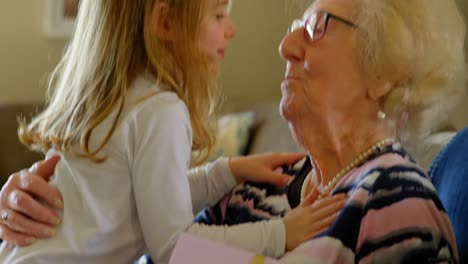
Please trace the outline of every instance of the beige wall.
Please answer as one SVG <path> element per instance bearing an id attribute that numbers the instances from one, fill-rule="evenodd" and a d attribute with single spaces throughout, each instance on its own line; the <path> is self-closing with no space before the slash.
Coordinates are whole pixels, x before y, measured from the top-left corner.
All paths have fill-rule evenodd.
<path id="1" fill-rule="evenodd" d="M 56 63 L 61 54 L 65 41 L 61 40 L 54 40 L 47 38 L 43 32 L 43 19 L 45 15 L 45 0 L 21 0 L 19 1 L 10 0 L 4 1 L 0 4 L 0 34 L 1 38 L 0 45 L 0 103 L 25 102 L 35 102 L 42 101 L 45 94 L 44 85 L 47 79 L 47 73 L 51 71 Z"/>
<path id="2" fill-rule="evenodd" d="M 236 0 L 233 9 L 233 17 L 238 26 L 238 35 L 232 42 L 223 67 L 222 82 L 228 104 L 237 104 L 244 108 L 257 102 L 270 101 L 277 101 L 280 97 L 280 84 L 284 75 L 284 64 L 278 56 L 278 46 L 292 18 L 300 14 L 293 4 L 287 5 L 283 0 Z M 66 41 L 48 38 L 44 33 L 42 25 L 45 14 L 45 6 L 46 0 L 11 0 L 0 3 L 0 104 L 23 102 L 42 102 L 45 94 L 45 83 L 47 76 L 59 59 Z M 452 116 L 452 120 L 460 127 L 468 123 L 468 97 Z M 468 2 L 464 0 L 458 0 L 463 6 L 468 17 Z"/>
<path id="3" fill-rule="evenodd" d="M 265 101 L 278 100 L 280 97 L 280 85 L 284 77 L 285 64 L 279 56 L 278 47 L 291 21 L 299 14 L 298 9 L 291 5 L 286 4 L 287 1 L 269 0 L 239 0 L 234 2 L 232 13 L 233 18 L 238 27 L 238 32 L 237 36 L 231 43 L 224 65 L 221 78 L 226 98 L 226 104 L 230 104 L 235 103 L 236 105 L 247 106 L 251 105 L 259 101 Z"/>
<path id="4" fill-rule="evenodd" d="M 234 19 L 238 25 L 239 31 L 228 52 L 223 71 L 222 81 L 228 100 L 241 104 L 248 104 L 261 100 L 270 100 L 279 98 L 279 87 L 283 74 L 283 64 L 278 55 L 278 45 L 283 35 L 286 31 L 290 20 L 286 15 L 284 1 L 275 0 L 273 5 L 271 0 L 242 0 L 235 3 L 233 13 Z M 54 39 L 46 36 L 43 29 L 43 20 L 45 16 L 46 0 L 25 0 L 15 1 L 11 0 L 1 2 L 0 15 L 0 79 L 0 104 L 23 102 L 42 102 L 45 94 L 45 86 L 48 75 L 58 61 L 66 42 L 64 39 Z"/>

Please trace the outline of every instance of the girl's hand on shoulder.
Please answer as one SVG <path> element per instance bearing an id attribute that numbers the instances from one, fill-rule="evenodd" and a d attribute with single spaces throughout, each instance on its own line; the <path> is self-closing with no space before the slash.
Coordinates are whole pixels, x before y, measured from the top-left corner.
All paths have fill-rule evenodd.
<path id="1" fill-rule="evenodd" d="M 344 194 L 340 194 L 326 197 L 316 202 L 318 196 L 318 192 L 315 188 L 301 203 L 300 205 L 292 210 L 284 216 L 283 220 L 286 232 L 286 243 L 285 247 L 286 251 L 292 250 L 301 244 L 328 229 L 335 221 L 347 201 L 347 196 Z"/>
<path id="2" fill-rule="evenodd" d="M 284 186 L 290 181 L 290 176 L 283 174 L 280 167 L 283 165 L 289 165 L 294 163 L 305 156 L 303 153 L 267 153 L 263 154 L 258 154 L 240 157 L 234 157 L 229 159 L 229 165 L 232 173 L 237 183 L 242 183 L 246 181 L 270 183 L 279 186 Z"/>
<path id="3" fill-rule="evenodd" d="M 57 155 L 47 160 L 35 163 L 29 170 L 25 169 L 10 176 L 7 182 L 3 187 L 0 193 L 0 238 L 13 245 L 22 246 L 26 246 L 31 244 L 38 238 L 50 238 L 55 234 L 54 226 L 58 224 L 60 220 L 57 214 L 52 208 L 63 209 L 63 203 L 61 195 L 59 191 L 48 183 L 48 179 L 53 173 L 59 158 Z"/>

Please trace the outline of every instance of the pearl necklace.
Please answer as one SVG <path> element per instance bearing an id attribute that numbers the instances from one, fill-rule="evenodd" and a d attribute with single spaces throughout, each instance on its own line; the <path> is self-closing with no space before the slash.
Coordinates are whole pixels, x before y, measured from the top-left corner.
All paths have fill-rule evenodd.
<path id="1" fill-rule="evenodd" d="M 386 138 L 379 141 L 373 145 L 363 152 L 356 158 L 333 177 L 324 188 L 323 192 L 318 189 L 319 193 L 317 201 L 330 194 L 333 189 L 338 181 L 351 170 L 362 163 L 374 153 L 378 150 L 387 145 L 396 141 L 394 138 Z M 306 191 L 308 187 L 310 181 L 313 175 L 315 175 L 315 169 L 313 168 L 311 172 L 307 175 L 302 185 L 301 191 L 301 195 L 300 200 L 303 201 L 306 195 Z"/>

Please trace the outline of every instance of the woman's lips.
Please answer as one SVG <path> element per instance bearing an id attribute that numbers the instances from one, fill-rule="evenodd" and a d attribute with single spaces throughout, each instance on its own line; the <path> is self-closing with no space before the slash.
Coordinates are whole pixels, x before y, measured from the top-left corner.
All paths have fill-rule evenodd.
<path id="1" fill-rule="evenodd" d="M 299 78 L 291 74 L 287 74 L 285 77 L 286 82 L 287 81 L 294 80 L 298 80 Z"/>
<path id="2" fill-rule="evenodd" d="M 290 73 L 289 73 L 287 74 L 286 74 L 285 78 L 282 83 L 281 87 L 282 89 L 286 89 L 294 83 L 301 79 L 300 78 Z"/>

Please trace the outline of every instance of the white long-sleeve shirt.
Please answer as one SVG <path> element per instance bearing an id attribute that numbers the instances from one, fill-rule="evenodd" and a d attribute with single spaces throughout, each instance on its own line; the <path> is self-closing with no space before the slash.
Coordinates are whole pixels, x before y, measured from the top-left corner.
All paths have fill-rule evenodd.
<path id="1" fill-rule="evenodd" d="M 108 157 L 103 163 L 94 163 L 84 158 L 79 158 L 67 153 L 60 153 L 61 159 L 56 168 L 52 183 L 62 192 L 65 208 L 61 213 L 62 222 L 57 228 L 57 234 L 53 238 L 39 241 L 28 247 L 10 247 L 4 242 L 0 249 L 0 263 L 49 263 L 130 263 L 148 251 L 156 263 L 166 263 L 179 234 L 184 231 L 267 255 L 278 256 L 284 253 L 285 232 L 282 220 L 275 220 L 229 227 L 214 227 L 192 223 L 195 213 L 205 206 L 212 205 L 235 185 L 226 159 L 220 159 L 188 174 L 192 137 L 189 115 L 184 103 L 173 93 L 160 90 L 151 78 L 139 77 L 129 91 L 122 117 L 111 138 L 99 155 Z M 111 126 L 115 116 L 116 110 L 93 131 L 90 143 L 90 151 L 98 146 Z M 153 94 L 142 102 L 141 98 Z"/>

